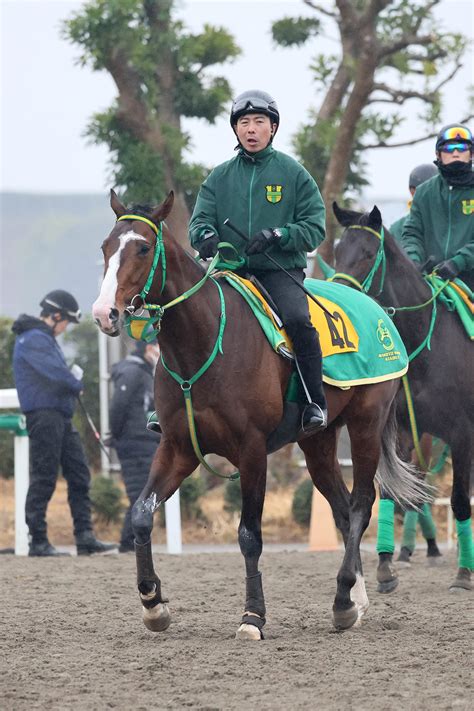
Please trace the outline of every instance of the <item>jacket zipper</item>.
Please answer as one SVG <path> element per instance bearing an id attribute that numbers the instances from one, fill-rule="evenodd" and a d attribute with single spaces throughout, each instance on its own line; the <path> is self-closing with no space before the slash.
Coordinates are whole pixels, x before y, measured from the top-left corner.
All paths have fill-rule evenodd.
<path id="1" fill-rule="evenodd" d="M 254 164 L 250 182 L 249 191 L 249 215 L 248 234 L 249 240 L 252 236 L 251 232 L 252 228 L 251 229 L 252 219 L 252 190 L 255 174 L 256 169 L 256 165 Z"/>
<path id="2" fill-rule="evenodd" d="M 453 186 L 449 186 L 448 212 L 448 238 L 446 243 L 445 252 L 445 260 L 447 257 L 448 249 L 450 241 L 451 235 L 451 210 L 452 194 Z"/>

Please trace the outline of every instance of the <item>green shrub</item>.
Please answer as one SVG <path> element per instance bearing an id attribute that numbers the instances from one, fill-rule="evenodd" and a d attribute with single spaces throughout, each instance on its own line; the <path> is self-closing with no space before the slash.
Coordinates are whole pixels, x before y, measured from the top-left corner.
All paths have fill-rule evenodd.
<path id="1" fill-rule="evenodd" d="M 122 491 L 112 479 L 101 476 L 97 476 L 92 479 L 90 494 L 92 508 L 98 520 L 107 524 L 119 522 L 123 511 L 122 496 Z"/>
<path id="2" fill-rule="evenodd" d="M 183 519 L 188 520 L 203 518 L 203 514 L 198 502 L 199 499 L 205 491 L 205 485 L 201 477 L 195 474 L 185 479 L 180 486 L 180 508 Z"/>
<path id="3" fill-rule="evenodd" d="M 309 527 L 311 515 L 313 484 L 311 480 L 306 479 L 300 483 L 300 484 L 295 491 L 292 504 L 292 512 L 293 518 L 298 524 Z"/>
<path id="4" fill-rule="evenodd" d="M 225 485 L 224 494 L 224 510 L 230 513 L 241 511 L 242 501 L 241 489 L 239 480 L 228 480 Z"/>

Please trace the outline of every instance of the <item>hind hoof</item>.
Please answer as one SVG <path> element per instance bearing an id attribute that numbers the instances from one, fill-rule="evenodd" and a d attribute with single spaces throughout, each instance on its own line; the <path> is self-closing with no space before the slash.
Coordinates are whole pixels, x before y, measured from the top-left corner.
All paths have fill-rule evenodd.
<path id="1" fill-rule="evenodd" d="M 143 621 L 147 629 L 154 632 L 164 631 L 170 626 L 171 618 L 167 604 L 160 603 L 152 608 L 147 608 L 143 607 Z"/>
<path id="2" fill-rule="evenodd" d="M 471 573 L 469 569 L 465 568 L 460 568 L 456 577 L 452 584 L 450 585 L 449 590 L 451 592 L 459 592 L 470 591 L 472 590 L 471 577 Z"/>
<path id="3" fill-rule="evenodd" d="M 377 586 L 377 592 L 383 594 L 388 594 L 394 591 L 398 586 L 399 582 L 398 578 L 394 578 L 394 579 L 389 581 L 379 582 Z"/>
<path id="4" fill-rule="evenodd" d="M 247 641 L 259 641 L 263 639 L 261 631 L 254 625 L 244 623 L 241 624 L 236 633 L 235 638 L 236 639 Z"/>
<path id="5" fill-rule="evenodd" d="M 359 614 L 357 606 L 353 603 L 352 606 L 346 609 L 341 610 L 337 610 L 333 608 L 333 624 L 336 630 L 342 631 L 349 629 L 355 625 L 359 620 Z"/>

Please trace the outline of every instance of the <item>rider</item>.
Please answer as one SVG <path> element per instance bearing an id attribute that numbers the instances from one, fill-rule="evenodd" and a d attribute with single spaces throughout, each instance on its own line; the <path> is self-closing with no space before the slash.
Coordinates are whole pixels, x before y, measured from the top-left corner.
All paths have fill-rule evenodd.
<path id="1" fill-rule="evenodd" d="M 438 170 L 434 164 L 430 163 L 431 164 L 423 164 L 419 165 L 412 170 L 409 177 L 409 189 L 412 199 L 413 197 L 418 186 L 438 174 Z M 403 228 L 408 217 L 409 213 L 407 213 L 400 218 L 391 225 L 389 230 L 391 234 L 396 240 L 397 242 L 401 243 Z M 410 210 L 412 203 L 411 199 L 408 203 L 408 209 Z"/>
<path id="2" fill-rule="evenodd" d="M 267 251 L 302 285 L 304 278 L 304 269 L 307 265 L 306 253 L 312 251 L 325 239 L 325 209 L 317 184 L 303 166 L 289 156 L 274 149 L 272 143 L 279 126 L 280 116 L 276 101 L 267 93 L 258 89 L 242 92 L 233 102 L 229 121 L 238 141 L 237 156 L 215 168 L 201 186 L 190 224 L 190 242 L 204 260 L 216 254 L 219 241 L 231 242 L 245 260 L 241 273 L 254 275 L 270 295 L 276 306 L 292 344 L 309 403 L 303 411 L 302 428 L 306 434 L 327 427 L 327 406 L 322 384 L 322 357 L 318 334 L 311 324 L 306 294 L 288 276 L 264 256 Z M 251 238 L 246 242 L 223 224 L 227 217 Z"/>
<path id="3" fill-rule="evenodd" d="M 472 170 L 473 141 L 471 130 L 466 126 L 459 124 L 451 124 L 442 128 L 437 137 L 436 146 L 437 166 L 440 174 L 418 188 L 415 194 L 410 213 L 403 230 L 402 245 L 410 258 L 426 269 L 426 261 L 429 260 L 437 275 L 443 279 L 453 279 L 459 276 L 470 288 L 474 290 L 474 174 Z"/>

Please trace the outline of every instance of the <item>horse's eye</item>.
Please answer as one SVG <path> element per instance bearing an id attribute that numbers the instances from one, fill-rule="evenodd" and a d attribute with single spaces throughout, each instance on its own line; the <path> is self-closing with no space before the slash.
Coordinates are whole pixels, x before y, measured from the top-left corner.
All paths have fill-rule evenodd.
<path id="1" fill-rule="evenodd" d="M 150 250 L 150 247 L 147 245 L 143 245 L 141 246 L 140 247 L 138 253 L 139 256 L 143 256 L 147 254 Z"/>

